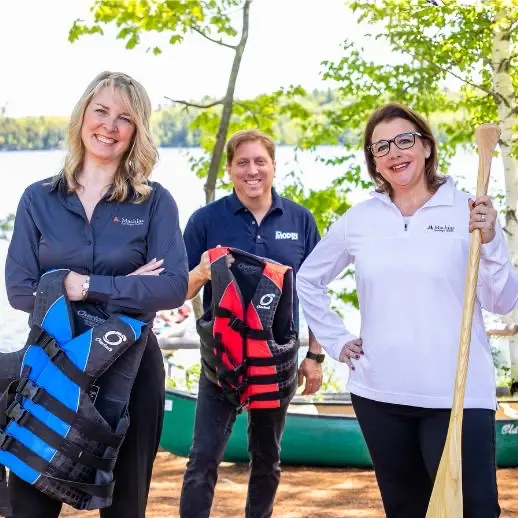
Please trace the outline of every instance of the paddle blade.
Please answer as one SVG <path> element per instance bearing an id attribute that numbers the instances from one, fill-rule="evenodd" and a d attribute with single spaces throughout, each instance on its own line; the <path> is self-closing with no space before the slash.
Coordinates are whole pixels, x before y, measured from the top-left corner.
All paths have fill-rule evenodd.
<path id="1" fill-rule="evenodd" d="M 488 123 L 478 126 L 475 131 L 475 137 L 478 148 L 479 162 L 479 166 L 477 188 L 477 197 L 487 194 L 492 157 L 498 143 L 501 133 L 500 129 L 497 125 Z"/>
<path id="2" fill-rule="evenodd" d="M 450 423 L 445 445 L 439 466 L 427 512 L 425 518 L 458 518 L 463 516 L 462 470 L 461 453 L 462 442 L 461 440 L 462 418 L 452 412 L 450 419 Z"/>

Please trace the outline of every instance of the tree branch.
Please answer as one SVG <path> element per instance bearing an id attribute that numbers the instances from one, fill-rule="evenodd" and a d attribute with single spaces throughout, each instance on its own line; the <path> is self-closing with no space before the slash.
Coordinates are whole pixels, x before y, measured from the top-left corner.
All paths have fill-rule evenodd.
<path id="1" fill-rule="evenodd" d="M 220 99 L 212 103 L 206 105 L 202 105 L 185 101 L 172 99 L 166 96 L 163 96 L 167 99 L 172 102 L 176 103 L 181 104 L 187 107 L 191 107 L 201 109 L 207 109 L 223 103 L 224 99 Z"/>
<path id="2" fill-rule="evenodd" d="M 199 28 L 195 26 L 192 26 L 192 29 L 199 34 L 208 40 L 221 46 L 229 48 L 235 50 L 236 46 L 235 45 L 231 45 L 226 43 L 221 40 L 217 40 L 212 38 L 206 34 Z"/>
<path id="3" fill-rule="evenodd" d="M 489 336 L 513 336 L 518 334 L 518 325 L 516 324 L 509 324 L 504 327 L 505 328 L 497 329 L 491 329 L 487 330 L 486 334 Z"/>
<path id="4" fill-rule="evenodd" d="M 464 83 L 469 85 L 484 92 L 494 98 L 498 102 L 501 100 L 497 94 L 490 89 L 482 85 L 472 82 L 467 79 L 462 77 L 454 72 L 450 69 L 442 66 L 438 64 L 432 60 L 426 57 L 422 56 L 418 56 L 409 50 L 405 48 L 401 47 L 393 42 L 390 42 L 401 51 L 411 56 L 415 59 L 419 61 L 423 61 L 452 76 Z"/>
<path id="5" fill-rule="evenodd" d="M 235 49 L 235 54 L 227 86 L 227 90 L 223 101 L 223 105 L 220 122 L 216 136 L 216 140 L 213 149 L 205 186 L 206 198 L 207 203 L 214 200 L 216 183 L 223 153 L 233 108 L 235 88 L 243 53 L 245 49 L 249 30 L 249 11 L 252 0 L 245 0 L 243 7 L 243 17 L 241 37 L 239 42 Z"/>
<path id="6" fill-rule="evenodd" d="M 260 127 L 260 122 L 257 116 L 257 112 L 251 109 L 247 104 L 247 103 L 240 101 L 234 101 L 234 104 L 241 106 L 252 116 L 254 120 L 258 127 Z"/>

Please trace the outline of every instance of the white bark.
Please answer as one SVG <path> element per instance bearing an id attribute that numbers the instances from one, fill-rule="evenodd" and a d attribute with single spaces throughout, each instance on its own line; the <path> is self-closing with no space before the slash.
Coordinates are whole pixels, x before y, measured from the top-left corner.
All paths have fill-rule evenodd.
<path id="1" fill-rule="evenodd" d="M 500 147 L 504 168 L 506 199 L 506 221 L 505 230 L 514 267 L 518 267 L 518 222 L 517 218 L 518 210 L 518 162 L 512 155 L 513 141 L 513 125 L 515 121 L 516 102 L 510 72 L 510 57 L 511 53 L 510 36 L 510 24 L 506 16 L 506 9 L 502 4 L 496 15 L 493 42 L 492 64 L 494 89 L 497 99 L 500 125 L 502 132 Z M 509 349 L 511 364 L 511 374 L 513 382 L 518 383 L 518 335 L 509 337 Z M 518 323 L 518 311 L 515 311 L 503 319 L 509 324 Z"/>

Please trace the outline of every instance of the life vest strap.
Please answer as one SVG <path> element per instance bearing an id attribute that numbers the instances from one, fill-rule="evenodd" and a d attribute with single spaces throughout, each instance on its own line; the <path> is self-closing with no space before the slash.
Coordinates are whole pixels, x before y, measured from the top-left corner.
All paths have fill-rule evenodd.
<path id="1" fill-rule="evenodd" d="M 50 463 L 28 448 L 22 443 L 13 437 L 0 430 L 0 449 L 8 452 L 14 455 L 29 466 L 40 473 L 45 473 Z M 63 483 L 80 490 L 87 494 L 101 498 L 109 498 L 113 495 L 114 482 L 106 484 L 87 484 L 58 478 L 45 474 L 43 476 L 57 482 Z"/>
<path id="2" fill-rule="evenodd" d="M 297 349 L 289 349 L 284 352 L 278 354 L 274 357 L 247 357 L 246 362 L 247 366 L 261 367 L 270 366 L 275 366 L 292 360 L 297 357 Z"/>
<path id="3" fill-rule="evenodd" d="M 47 468 L 49 462 L 27 447 L 22 443 L 11 435 L 7 434 L 4 430 L 0 430 L 0 450 L 8 452 L 19 458 L 21 460 L 35 470 L 39 472 L 44 472 Z"/>
<path id="4" fill-rule="evenodd" d="M 40 346 L 56 367 L 57 367 L 70 379 L 85 391 L 88 391 L 95 380 L 90 376 L 75 366 L 53 337 L 45 330 L 34 325 L 29 335 L 29 339 L 30 343 Z"/>
<path id="5" fill-rule="evenodd" d="M 287 387 L 276 391 L 268 392 L 264 393 L 254 394 L 246 398 L 245 402 L 243 402 L 243 406 L 244 406 L 255 401 L 270 401 L 281 400 L 291 396 L 291 387 Z"/>
<path id="6" fill-rule="evenodd" d="M 236 317 L 234 313 L 227 309 L 217 305 L 214 309 L 214 317 L 228 318 L 229 320 L 228 326 L 238 332 L 244 337 L 259 340 L 273 340 L 273 334 L 271 329 L 253 329 L 246 325 L 244 321 Z"/>
<path id="7" fill-rule="evenodd" d="M 246 385 L 251 384 L 255 385 L 274 384 L 278 383 L 283 381 L 283 377 L 278 374 L 271 374 L 273 375 L 255 376 L 250 376 L 246 377 L 245 382 Z"/>
<path id="8" fill-rule="evenodd" d="M 70 487 L 77 489 L 91 496 L 96 497 L 103 499 L 107 499 L 112 497 L 115 484 L 115 480 L 109 483 L 101 484 L 91 484 L 72 481 L 58 478 L 47 475 L 42 475 L 46 478 L 53 481 L 58 483 L 65 484 Z"/>
<path id="9" fill-rule="evenodd" d="M 38 419 L 26 409 L 24 409 L 18 401 L 14 401 L 7 411 L 8 417 L 12 419 L 18 424 L 28 429 L 47 444 L 53 448 L 58 450 L 66 456 L 89 467 L 109 472 L 113 470 L 116 458 L 102 458 L 84 450 L 64 437 L 60 435 Z"/>
<path id="10" fill-rule="evenodd" d="M 44 389 L 36 384 L 31 380 L 27 378 L 22 378 L 18 386 L 17 391 L 20 395 L 26 397 L 35 403 L 43 407 L 63 421 L 76 429 L 86 438 L 114 448 L 118 448 L 123 438 L 101 427 L 99 423 L 84 417 L 73 411 L 51 395 Z"/>

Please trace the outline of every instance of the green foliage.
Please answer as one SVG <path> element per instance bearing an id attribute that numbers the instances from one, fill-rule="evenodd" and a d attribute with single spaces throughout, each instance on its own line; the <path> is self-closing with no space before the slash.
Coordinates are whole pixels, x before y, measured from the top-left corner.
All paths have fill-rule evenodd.
<path id="1" fill-rule="evenodd" d="M 201 370 L 201 366 L 199 362 L 197 362 L 188 367 L 180 363 L 168 364 L 173 368 L 170 376 L 166 380 L 166 388 L 171 389 L 175 388 L 187 391 L 193 391 L 198 386 Z"/>
<path id="2" fill-rule="evenodd" d="M 495 372 L 496 380 L 497 387 L 511 387 L 511 370 L 506 361 L 502 356 L 502 354 L 500 350 L 492 344 L 491 351 L 493 360 L 493 364 L 495 368 Z"/>
<path id="3" fill-rule="evenodd" d="M 254 99 L 246 100 L 236 100 L 234 106 L 229 125 L 229 135 L 241 129 L 257 128 L 275 138 L 279 144 L 293 144 L 300 136 L 300 122 L 307 120 L 312 116 L 312 110 L 318 113 L 320 98 L 308 98 L 307 93 L 299 86 L 286 88 L 282 88 L 270 94 L 262 94 Z M 201 135 L 200 146 L 206 153 L 206 157 L 192 163 L 193 169 L 197 176 L 203 178 L 208 174 L 209 157 L 214 147 L 221 114 L 221 106 L 216 106 L 212 108 L 200 110 L 190 127 Z M 219 182 L 217 188 L 225 187 L 223 181 L 225 160 L 223 160 L 218 174 Z"/>
<path id="4" fill-rule="evenodd" d="M 117 38 L 125 41 L 126 48 L 131 49 L 141 43 L 142 33 L 154 32 L 167 34 L 168 43 L 173 45 L 182 42 L 186 33 L 194 31 L 200 32 L 209 37 L 220 36 L 234 37 L 237 33 L 231 23 L 229 12 L 240 5 L 240 0 L 95 0 L 91 8 L 92 17 L 91 21 L 76 20 L 69 32 L 69 40 L 73 42 L 83 35 L 104 34 L 103 26 L 108 24 L 115 25 L 118 31 Z M 163 50 L 157 45 L 146 49 L 156 55 L 160 54 Z"/>
<path id="5" fill-rule="evenodd" d="M 195 109 L 174 105 L 160 108 L 152 113 L 151 128 L 156 143 L 161 147 L 199 147 L 204 135 L 204 148 L 209 154 L 219 119 L 219 109 L 200 111 Z M 58 149 L 64 148 L 68 119 L 64 117 L 34 117 L 14 118 L 4 117 L 0 116 L 0 151 Z M 275 135 L 279 145 L 295 145 L 302 136 L 301 129 L 297 123 L 297 108 L 290 90 L 285 106 L 281 106 L 283 113 L 279 116 L 268 109 L 268 99 L 281 97 L 283 91 L 278 91 L 270 95 L 264 94 L 260 96 L 258 101 L 237 100 L 232 129 L 242 127 L 261 127 Z M 315 91 L 305 97 L 300 97 L 302 109 L 299 113 L 298 119 L 302 119 L 310 114 L 317 114 L 335 101 L 336 94 L 330 91 L 326 92 Z M 203 171 L 209 168 L 205 156 L 203 164 L 193 164 L 193 169 Z M 204 98 L 195 103 L 211 103 L 211 98 Z M 265 112 L 260 116 L 255 115 L 256 108 L 260 113 L 265 106 Z"/>
<path id="6" fill-rule="evenodd" d="M 64 144 L 67 119 L 62 117 L 28 117 L 15 119 L 7 117 L 0 116 L 0 151 L 23 150 L 37 150 L 61 148 Z"/>
<path id="7" fill-rule="evenodd" d="M 343 393 L 345 389 L 344 383 L 338 377 L 334 368 L 334 364 L 329 361 L 325 361 L 322 365 L 322 374 L 323 374 L 321 387 L 319 391 L 316 395 L 316 399 L 323 399 L 323 395 L 327 393 Z"/>
<path id="8" fill-rule="evenodd" d="M 12 231 L 14 219 L 14 214 L 10 214 L 5 218 L 0 218 L 0 240 L 7 240 L 8 238 L 8 234 Z"/>
<path id="9" fill-rule="evenodd" d="M 306 130 L 306 146 L 310 146 L 315 138 L 336 142 L 346 126 L 353 136 L 347 140 L 354 148 L 360 143 L 362 130 L 371 112 L 385 102 L 394 101 L 406 104 L 428 117 L 441 139 L 441 168 L 446 171 L 449 160 L 460 146 L 474 147 L 474 127 L 483 122 L 498 121 L 497 109 L 499 100 L 493 89 L 493 72 L 491 66 L 492 42 L 496 24 L 495 11 L 506 0 L 466 3 L 448 2 L 440 7 L 434 7 L 424 1 L 388 0 L 381 3 L 364 0 L 349 0 L 347 4 L 365 27 L 374 26 L 382 30 L 375 35 L 370 35 L 379 45 L 392 51 L 391 63 L 382 63 L 367 59 L 363 50 L 346 39 L 344 46 L 344 55 L 338 62 L 324 61 L 325 76 L 339 93 L 340 109 L 325 112 L 326 124 L 311 121 Z M 518 19 L 518 6 L 507 7 L 508 18 L 506 22 L 508 27 L 516 26 Z M 454 94 L 444 89 L 445 78 L 455 78 L 460 90 Z M 509 67 L 515 88 L 518 84 L 515 52 Z M 510 30 L 508 35 L 515 48 L 517 39 L 516 31 Z"/>

